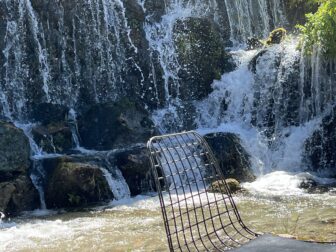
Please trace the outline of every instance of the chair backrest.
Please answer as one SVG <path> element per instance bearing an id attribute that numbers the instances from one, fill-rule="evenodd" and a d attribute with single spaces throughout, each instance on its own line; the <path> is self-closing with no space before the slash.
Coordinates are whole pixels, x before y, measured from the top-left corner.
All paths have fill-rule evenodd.
<path id="1" fill-rule="evenodd" d="M 218 163 L 212 151 L 206 142 L 200 135 L 193 131 L 176 134 L 172 134 L 154 137 L 150 139 L 147 145 L 150 152 L 150 156 L 152 168 L 159 196 L 170 251 L 221 251 L 239 246 L 255 238 L 257 234 L 248 229 L 242 221 Z"/>

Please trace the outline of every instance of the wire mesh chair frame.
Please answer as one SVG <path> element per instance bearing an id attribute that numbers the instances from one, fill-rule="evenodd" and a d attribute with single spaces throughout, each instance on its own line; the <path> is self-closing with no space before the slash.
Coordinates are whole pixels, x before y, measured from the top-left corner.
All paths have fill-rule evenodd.
<path id="1" fill-rule="evenodd" d="M 151 168 L 155 181 L 159 197 L 163 219 L 168 241 L 169 251 L 223 251 L 238 247 L 259 236 L 259 234 L 253 232 L 243 223 L 219 165 L 211 149 L 205 140 L 197 132 L 191 131 L 180 133 L 167 135 L 157 136 L 150 139 L 147 144 L 150 154 Z"/>

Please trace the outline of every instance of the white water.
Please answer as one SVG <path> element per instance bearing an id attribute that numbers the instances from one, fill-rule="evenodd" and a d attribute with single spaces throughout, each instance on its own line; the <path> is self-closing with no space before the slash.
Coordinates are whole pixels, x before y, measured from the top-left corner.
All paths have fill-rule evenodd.
<path id="1" fill-rule="evenodd" d="M 301 189 L 300 185 L 308 180 L 316 181 L 320 184 L 328 184 L 335 183 L 336 179 L 324 178 L 319 177 L 307 172 L 300 172 L 296 173 L 283 171 L 275 171 L 260 177 L 255 181 L 251 183 L 244 183 L 243 187 L 253 194 L 258 195 L 262 195 L 267 197 L 274 196 L 298 196 L 307 195 L 306 189 Z"/>

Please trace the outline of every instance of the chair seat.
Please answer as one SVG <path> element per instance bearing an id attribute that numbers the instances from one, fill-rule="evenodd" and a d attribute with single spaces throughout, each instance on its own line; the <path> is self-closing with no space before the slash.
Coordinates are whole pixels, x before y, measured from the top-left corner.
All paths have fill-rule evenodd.
<path id="1" fill-rule="evenodd" d="M 231 250 L 229 251 L 236 252 L 336 252 L 336 245 L 307 242 L 286 238 L 266 234 L 259 237 L 242 246 L 242 247 Z"/>

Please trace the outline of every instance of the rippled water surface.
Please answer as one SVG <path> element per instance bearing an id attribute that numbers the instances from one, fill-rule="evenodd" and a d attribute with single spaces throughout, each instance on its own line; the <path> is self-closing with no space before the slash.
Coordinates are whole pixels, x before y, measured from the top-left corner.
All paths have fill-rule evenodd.
<path id="1" fill-rule="evenodd" d="M 123 251 L 167 251 L 165 232 L 162 223 L 161 214 L 157 197 L 140 196 L 130 200 L 115 202 L 103 207 L 88 211 L 72 213 L 60 213 L 42 217 L 38 217 L 30 215 L 1 223 L 0 237 L 1 251 Z M 302 195 L 285 197 L 277 196 L 262 197 L 258 196 L 237 196 L 236 201 L 243 219 L 248 226 L 259 232 L 270 232 L 278 234 L 290 234 L 302 239 L 325 241 L 336 241 L 336 197 L 328 195 Z"/>

